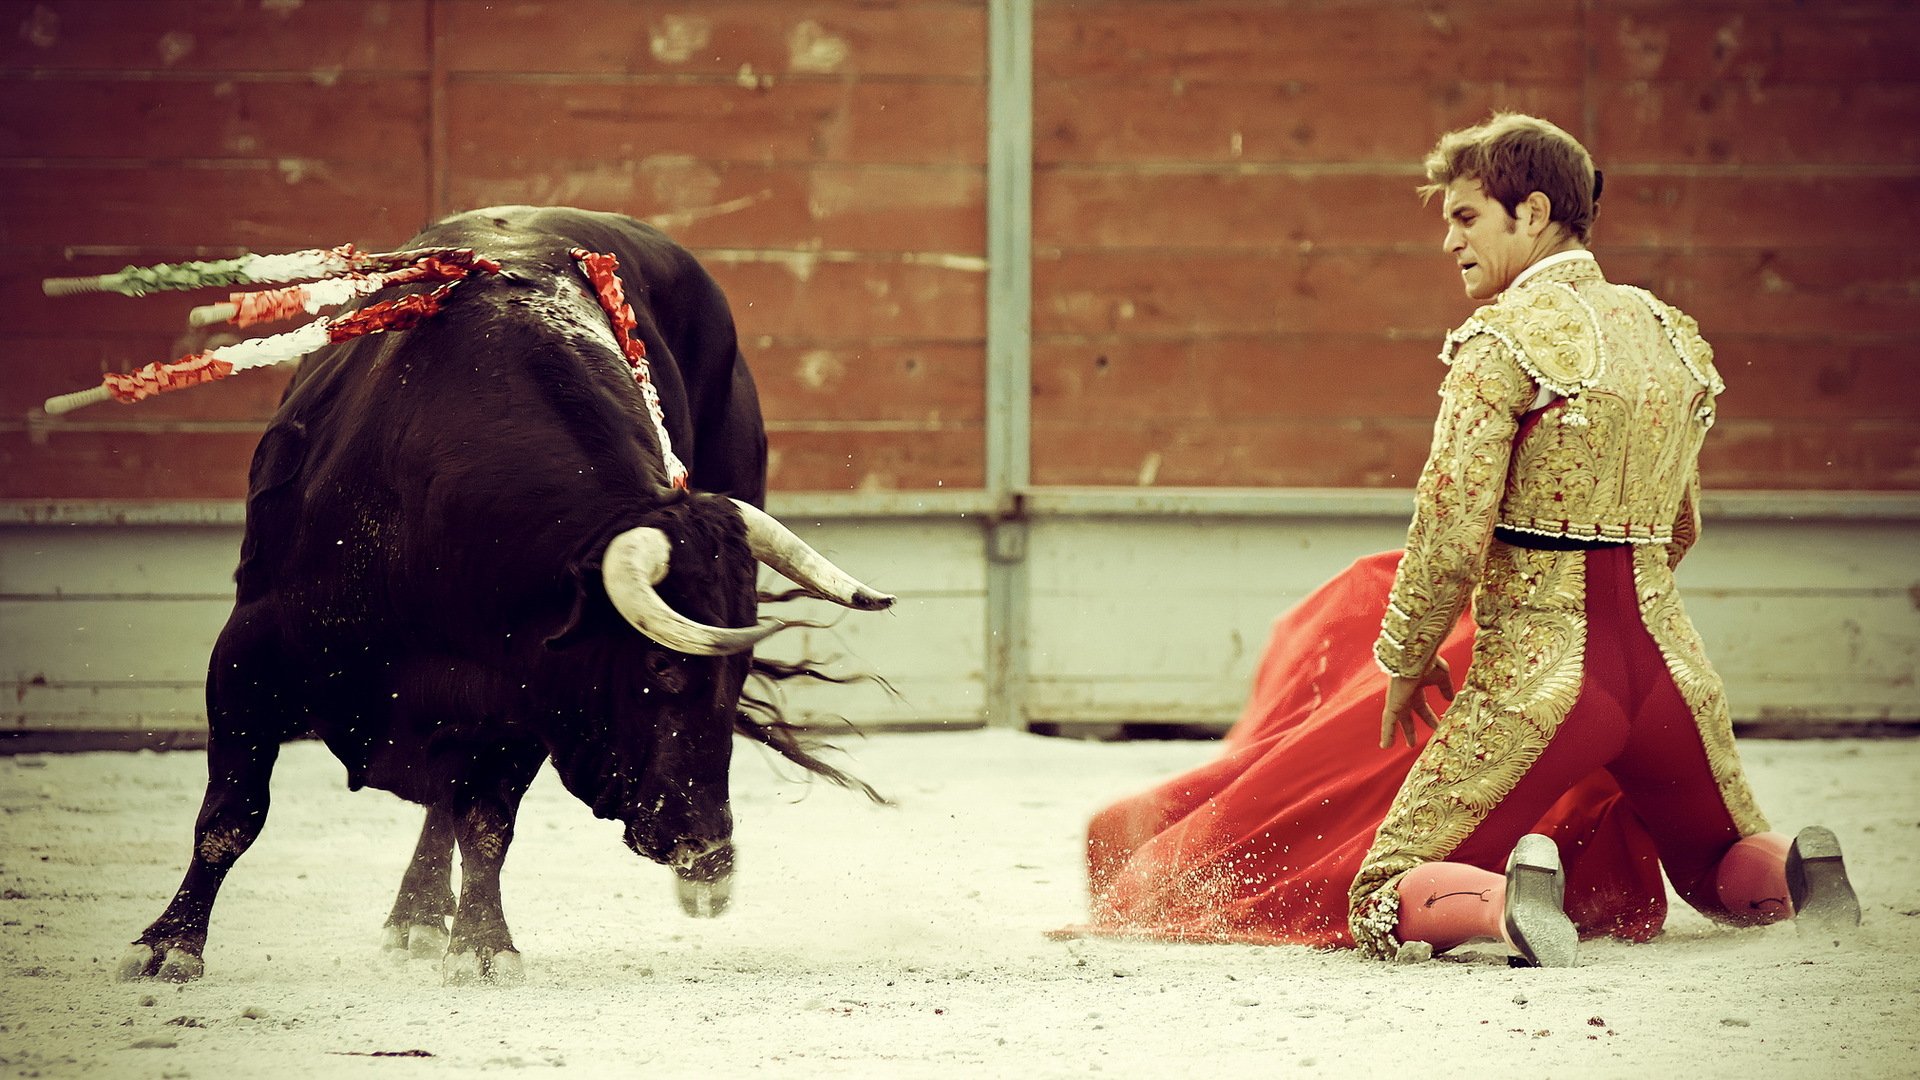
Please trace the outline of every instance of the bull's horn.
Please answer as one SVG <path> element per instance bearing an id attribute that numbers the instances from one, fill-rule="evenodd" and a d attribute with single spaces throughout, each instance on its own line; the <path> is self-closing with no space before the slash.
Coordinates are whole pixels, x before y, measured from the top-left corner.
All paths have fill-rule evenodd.
<path id="1" fill-rule="evenodd" d="M 697 655 L 724 655 L 748 651 L 762 640 L 788 624 L 776 619 L 764 619 L 751 628 L 722 628 L 696 622 L 671 609 L 653 587 L 666 577 L 672 543 L 663 530 L 642 526 L 620 533 L 609 543 L 602 560 L 603 583 L 610 600 L 623 617 L 645 636 L 675 651 Z"/>
<path id="2" fill-rule="evenodd" d="M 750 549 L 756 558 L 821 597 L 851 608 L 863 610 L 882 610 L 896 602 L 896 596 L 877 592 L 845 573 L 771 516 L 750 504 L 734 499 L 746 525 Z"/>

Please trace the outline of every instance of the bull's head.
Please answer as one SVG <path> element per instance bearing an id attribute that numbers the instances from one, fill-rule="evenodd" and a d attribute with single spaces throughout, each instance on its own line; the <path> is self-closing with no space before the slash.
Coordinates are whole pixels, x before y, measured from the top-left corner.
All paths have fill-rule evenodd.
<path id="1" fill-rule="evenodd" d="M 673 868 L 679 881 L 680 901 L 689 915 L 717 916 L 727 906 L 734 861 L 730 814 L 726 801 L 731 716 L 725 728 L 694 721 L 700 731 L 667 732 L 667 744 L 657 749 L 640 789 L 652 805 L 635 806 L 627 828 L 627 843 L 637 853 Z M 707 625 L 675 611 L 655 588 L 669 575 L 673 541 L 663 529 L 648 526 L 626 530 L 610 540 L 601 561 L 602 580 L 609 600 L 620 614 L 646 637 L 674 652 L 698 656 L 727 656 L 747 652 L 762 640 L 790 624 L 768 617 L 747 628 Z M 769 515 L 745 502 L 733 501 L 745 526 L 747 545 L 755 559 L 785 575 L 816 596 L 859 610 L 882 610 L 892 605 L 897 598 L 875 591 L 844 572 Z M 669 655 L 654 653 L 655 675 L 669 680 L 677 662 Z"/>

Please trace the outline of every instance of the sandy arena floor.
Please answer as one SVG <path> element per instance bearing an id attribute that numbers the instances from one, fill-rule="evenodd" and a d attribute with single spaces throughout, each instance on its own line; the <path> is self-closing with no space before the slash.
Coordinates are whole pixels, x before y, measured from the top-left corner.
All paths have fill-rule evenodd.
<path id="1" fill-rule="evenodd" d="M 114 983 L 110 973 L 126 942 L 158 914 L 179 881 L 206 767 L 200 753 L 49 756 L 0 760 L 0 1058 L 7 1076 L 202 1078 L 342 1076 L 448 1077 L 527 1070 L 577 1076 L 1249 1076 L 1588 1077 L 1916 1076 L 1920 1064 L 1920 740 L 1746 743 L 1748 770 L 1776 826 L 1825 822 L 1840 833 L 1867 915 L 1860 937 L 1842 945 L 1801 935 L 1792 925 L 1728 932 L 1678 908 L 1664 937 L 1647 946 L 1590 943 L 1577 970 L 1514 971 L 1490 953 L 1400 967 L 1304 949 L 1047 940 L 1042 932 L 1083 915 L 1082 826 L 1098 805 L 1215 753 L 1209 743 L 1095 744 L 980 731 L 851 740 L 854 769 L 899 801 L 891 810 L 785 775 L 743 744 L 734 771 L 742 862 L 733 911 L 709 923 L 681 916 L 666 872 L 626 853 L 613 823 L 597 821 L 545 772 L 528 797 L 504 880 L 507 911 L 529 972 L 519 988 L 443 987 L 431 962 L 391 962 L 378 951 L 379 930 L 422 815 L 383 792 L 348 793 L 340 766 L 316 743 L 283 752 L 267 830 L 231 876 L 215 913 L 204 981 L 188 985 Z"/>

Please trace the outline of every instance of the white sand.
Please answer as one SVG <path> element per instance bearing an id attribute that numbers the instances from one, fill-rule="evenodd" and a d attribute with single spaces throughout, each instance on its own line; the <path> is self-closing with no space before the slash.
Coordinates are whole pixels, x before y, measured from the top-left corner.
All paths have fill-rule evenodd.
<path id="1" fill-rule="evenodd" d="M 506 910 L 529 971 L 521 987 L 443 987 L 430 962 L 392 963 L 377 952 L 378 933 L 422 814 L 382 792 L 347 793 L 340 766 L 316 743 L 286 748 L 267 830 L 230 877 L 214 917 L 205 980 L 185 986 L 111 981 L 123 945 L 158 914 L 177 884 L 205 774 L 200 753 L 52 756 L 0 761 L 0 1059 L 8 1075 L 200 1078 L 275 1076 L 449 1077 L 524 1069 L 582 1076 L 1322 1075 L 1495 1076 L 1916 1076 L 1920 1060 L 1920 741 L 1748 743 L 1744 753 L 1763 804 L 1780 828 L 1821 821 L 1840 833 L 1867 915 L 1860 937 L 1840 946 L 1785 927 L 1723 931 L 1677 906 L 1667 934 L 1650 945 L 1588 944 L 1577 970 L 1514 971 L 1490 953 L 1400 967 L 1306 949 L 1046 940 L 1042 932 L 1083 915 L 1082 827 L 1098 805 L 1213 754 L 1212 743 L 1093 744 L 981 732 L 851 740 L 854 768 L 900 802 L 893 810 L 781 775 L 744 744 L 734 770 L 742 863 L 732 912 L 702 923 L 680 914 L 666 872 L 626 853 L 613 823 L 596 821 L 546 772 L 529 795 L 505 875 Z M 374 1057 L 417 1049 L 431 1057 Z"/>

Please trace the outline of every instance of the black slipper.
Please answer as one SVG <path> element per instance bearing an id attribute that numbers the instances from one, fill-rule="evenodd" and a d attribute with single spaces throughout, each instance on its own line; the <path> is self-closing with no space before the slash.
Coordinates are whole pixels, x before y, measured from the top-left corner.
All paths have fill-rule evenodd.
<path id="1" fill-rule="evenodd" d="M 1503 921 L 1507 938 L 1519 955 L 1509 958 L 1511 967 L 1573 967 L 1576 962 L 1578 933 L 1564 911 L 1564 876 L 1556 844 L 1543 834 L 1523 835 L 1511 854 L 1506 867 L 1506 894 Z"/>
<path id="2" fill-rule="evenodd" d="M 1786 875 L 1797 922 L 1825 932 L 1839 931 L 1860 925 L 1861 907 L 1847 876 L 1837 836 L 1824 827 L 1811 826 L 1801 830 L 1790 847 L 1786 862 Z"/>

